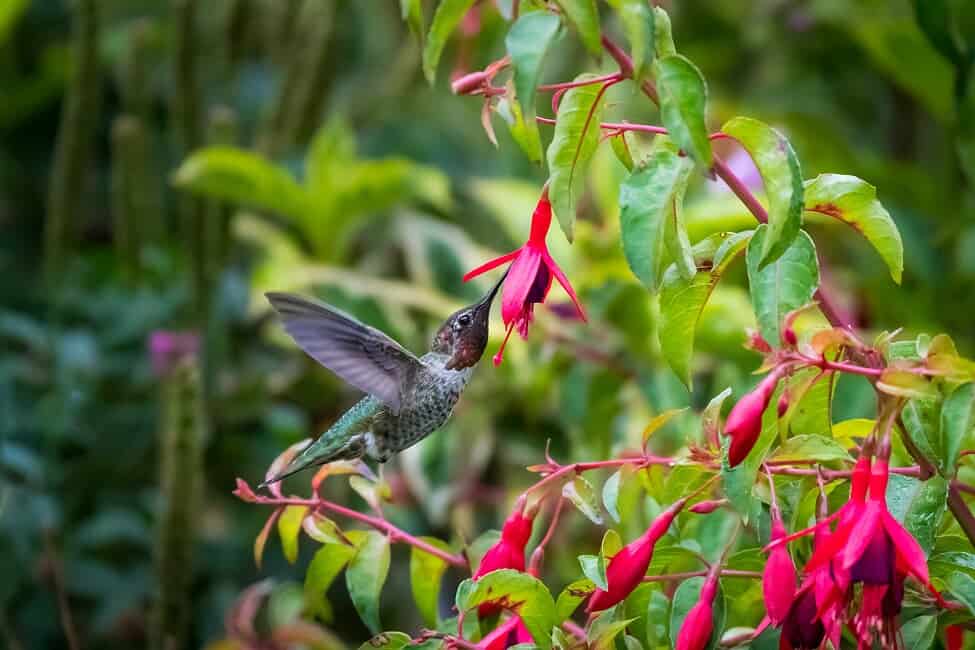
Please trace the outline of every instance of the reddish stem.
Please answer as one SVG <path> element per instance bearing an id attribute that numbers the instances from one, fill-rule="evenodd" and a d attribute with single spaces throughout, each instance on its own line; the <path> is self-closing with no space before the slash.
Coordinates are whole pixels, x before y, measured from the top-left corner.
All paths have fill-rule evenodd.
<path id="1" fill-rule="evenodd" d="M 670 574 L 654 575 L 648 575 L 643 578 L 643 582 L 655 582 L 678 581 L 696 577 L 702 577 L 708 575 L 708 570 L 694 571 Z M 739 578 L 748 579 L 761 579 L 763 573 L 759 572 L 740 570 L 722 569 L 719 574 L 723 577 Z"/>
<path id="2" fill-rule="evenodd" d="M 548 529 L 545 535 L 534 550 L 530 560 L 528 572 L 534 576 L 538 576 L 546 547 L 553 537 L 559 521 L 561 512 L 564 504 L 564 499 L 559 496 L 552 514 Z"/>
<path id="3" fill-rule="evenodd" d="M 443 560 L 449 564 L 461 568 L 469 568 L 469 564 L 464 557 L 452 554 L 436 547 L 406 532 L 384 519 L 365 514 L 323 499 L 303 499 L 295 497 L 275 498 L 255 495 L 253 502 L 268 505 L 296 505 L 305 506 L 313 510 L 322 509 L 330 511 L 342 516 L 364 523 L 388 535 L 391 541 L 405 543 L 420 549 Z"/>
<path id="4" fill-rule="evenodd" d="M 624 77 L 620 72 L 617 72 L 586 80 L 558 83 L 538 86 L 536 91 L 543 92 L 556 91 L 563 90 L 612 81 L 613 82 L 623 81 Z"/>

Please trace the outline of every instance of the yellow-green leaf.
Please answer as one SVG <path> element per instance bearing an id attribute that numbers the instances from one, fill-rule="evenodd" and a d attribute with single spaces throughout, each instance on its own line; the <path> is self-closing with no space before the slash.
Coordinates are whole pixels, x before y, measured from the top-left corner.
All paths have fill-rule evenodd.
<path id="1" fill-rule="evenodd" d="M 299 534 L 302 528 L 302 522 L 308 510 L 307 506 L 289 505 L 284 510 L 277 522 L 278 531 L 282 545 L 284 555 L 288 562 L 292 564 L 296 561 L 298 553 L 298 540 Z"/>
<path id="2" fill-rule="evenodd" d="M 508 604 L 522 619 L 540 650 L 548 650 L 551 646 L 551 632 L 556 623 L 556 613 L 555 602 L 547 587 L 536 578 L 526 573 L 510 569 L 502 569 L 486 574 L 476 581 L 466 580 L 457 589 L 457 609 L 465 612 L 485 602 L 502 602 Z"/>
<path id="3" fill-rule="evenodd" d="M 571 24 L 577 30 L 584 45 L 590 53 L 598 58 L 601 53 L 601 38 L 599 12 L 595 0 L 556 0 Z"/>
<path id="4" fill-rule="evenodd" d="M 357 549 L 348 566 L 346 573 L 346 581 L 350 597 L 362 621 L 375 633 L 380 632 L 379 608 L 380 594 L 388 573 L 390 562 L 390 551 L 388 537 L 376 531 L 369 531 L 364 533 L 357 543 Z"/>
<path id="5" fill-rule="evenodd" d="M 426 626 L 434 629 L 438 623 L 438 606 L 442 577 L 447 567 L 446 562 L 441 558 L 431 554 L 417 547 L 413 547 L 411 552 L 410 567 L 410 574 L 412 594 Z M 444 541 L 431 537 L 420 537 L 425 541 L 437 548 L 447 551 L 449 547 Z"/>
<path id="6" fill-rule="evenodd" d="M 814 179 L 806 182 L 804 188 L 805 211 L 826 215 L 846 223 L 862 234 L 873 246 L 885 262 L 894 281 L 900 284 L 903 268 L 903 245 L 900 234 L 891 216 L 876 197 L 876 188 L 857 177 L 837 174 L 822 174 Z"/>
<path id="7" fill-rule="evenodd" d="M 338 575 L 345 567 L 356 551 L 354 547 L 344 544 L 327 543 L 318 549 L 308 566 L 305 577 L 304 587 L 305 603 L 309 613 L 329 623 L 332 617 L 332 611 L 326 596 L 327 591 Z"/>

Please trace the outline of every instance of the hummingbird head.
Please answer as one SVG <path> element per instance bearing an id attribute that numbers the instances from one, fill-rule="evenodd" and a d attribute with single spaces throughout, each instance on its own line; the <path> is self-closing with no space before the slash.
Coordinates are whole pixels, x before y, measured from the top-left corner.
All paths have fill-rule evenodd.
<path id="1" fill-rule="evenodd" d="M 434 340 L 432 348 L 434 352 L 451 355 L 446 367 L 452 370 L 459 370 L 473 366 L 479 361 L 487 345 L 489 314 L 493 300 L 501 287 L 507 275 L 507 271 L 494 287 L 479 301 L 452 314 L 439 329 Z"/>

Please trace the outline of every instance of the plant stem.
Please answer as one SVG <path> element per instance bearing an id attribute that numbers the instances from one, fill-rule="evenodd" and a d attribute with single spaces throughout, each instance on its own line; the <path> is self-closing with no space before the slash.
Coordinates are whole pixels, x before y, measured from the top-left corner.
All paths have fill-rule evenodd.
<path id="1" fill-rule="evenodd" d="M 624 77 L 621 72 L 617 72 L 586 80 L 558 83 L 552 84 L 537 86 L 537 92 L 545 92 L 563 90 L 612 81 L 621 81 Z"/>
<path id="2" fill-rule="evenodd" d="M 556 465 L 547 469 L 549 473 L 536 483 L 527 489 L 524 494 L 535 492 L 571 474 L 584 472 L 598 469 L 628 465 L 634 465 L 639 468 L 651 465 L 662 465 L 671 466 L 677 463 L 674 458 L 653 456 L 634 456 L 630 457 L 599 461 L 583 462 L 560 466 Z M 542 472 L 547 471 L 543 468 Z"/>
<path id="3" fill-rule="evenodd" d="M 948 505 L 953 514 L 966 535 L 972 544 L 975 544 L 975 517 L 964 500 L 963 496 L 957 485 L 953 483 L 949 488 Z"/>
<path id="4" fill-rule="evenodd" d="M 411 545 L 439 558 L 451 565 L 460 568 L 469 568 L 469 564 L 464 557 L 446 552 L 406 532 L 384 519 L 359 512 L 324 499 L 305 499 L 294 497 L 279 498 L 256 495 L 253 501 L 257 503 L 273 505 L 302 505 L 314 510 L 319 509 L 327 510 L 339 515 L 364 523 L 388 535 L 393 542 L 399 541 Z"/>
<path id="5" fill-rule="evenodd" d="M 45 267 L 48 283 L 54 283 L 63 270 L 73 241 L 79 230 L 79 223 L 84 214 L 78 208 L 87 204 L 83 197 L 85 181 L 90 166 L 91 140 L 95 132 L 101 91 L 100 67 L 98 54 L 99 32 L 99 0 L 77 0 L 72 40 L 72 70 L 61 115 L 56 148 L 48 192 L 45 228 Z"/>
<path id="6" fill-rule="evenodd" d="M 565 500 L 559 494 L 546 534 L 533 551 L 529 565 L 529 573 L 536 576 L 538 575 L 544 555 L 545 548 L 551 540 L 557 527 Z"/>

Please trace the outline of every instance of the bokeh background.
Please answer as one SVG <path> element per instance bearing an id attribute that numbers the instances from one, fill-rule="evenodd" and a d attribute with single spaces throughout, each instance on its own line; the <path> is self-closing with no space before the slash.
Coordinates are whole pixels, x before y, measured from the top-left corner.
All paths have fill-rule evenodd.
<path id="1" fill-rule="evenodd" d="M 256 482 L 283 448 L 326 427 L 359 397 L 286 340 L 261 294 L 268 289 L 293 290 L 326 299 L 421 351 L 444 316 L 488 286 L 462 284 L 463 271 L 522 242 L 546 172 L 529 164 L 497 119 L 498 149 L 480 128 L 478 99 L 451 96 L 448 79 L 502 57 L 506 27 L 492 2 L 482 1 L 451 40 L 432 88 L 420 72 L 418 48 L 392 0 L 0 0 L 0 643 L 11 648 L 67 648 L 66 625 L 84 648 L 144 648 L 161 585 L 153 565 L 167 496 L 198 482 L 203 497 L 197 510 L 172 525 L 196 527 L 196 540 L 174 570 L 189 577 L 190 648 L 225 638 L 225 616 L 244 588 L 268 576 L 276 582 L 258 625 L 271 628 L 298 615 L 308 548 L 289 566 L 273 536 L 259 570 L 251 548 L 268 510 L 238 501 L 230 494 L 237 476 Z M 826 223 L 812 222 L 829 290 L 867 332 L 903 327 L 909 333 L 949 331 L 963 353 L 972 354 L 975 262 L 975 194 L 956 153 L 955 69 L 925 40 L 907 0 L 712 0 L 660 2 L 671 12 L 678 49 L 698 64 L 709 82 L 712 127 L 737 114 L 753 115 L 786 131 L 809 179 L 824 171 L 855 174 L 873 183 L 904 236 L 906 264 L 903 286 L 894 286 L 882 262 L 866 243 Z M 693 394 L 663 365 L 655 343 L 655 305 L 626 267 L 619 244 L 617 198 L 623 168 L 604 144 L 594 163 L 573 247 L 554 228 L 548 242 L 589 309 L 588 325 L 572 320 L 557 286 L 528 343 L 513 340 L 499 369 L 483 362 L 449 425 L 385 469 L 391 488 L 390 519 L 412 531 L 460 541 L 499 524 L 513 494 L 533 481 L 525 466 L 542 461 L 547 441 L 558 460 L 599 459 L 632 445 L 654 412 L 704 403 L 728 385 L 740 392 L 759 359 L 741 347 L 752 318 L 740 267 L 719 286 L 699 325 Z M 693 237 L 750 226 L 752 219 L 722 185 L 700 181 L 690 189 L 686 218 Z M 205 195 L 186 191 L 187 154 L 209 144 L 259 154 L 265 163 L 225 150 L 241 167 Z M 381 613 L 386 629 L 417 629 L 404 550 L 397 547 Z M 598 534 L 580 518 L 566 525 L 546 567 L 558 583 L 578 575 L 575 554 L 598 547 Z M 545 65 L 545 81 L 565 81 L 581 71 L 612 70 L 565 37 Z M 368 637 L 340 584 L 331 590 L 333 643 L 355 645 Z M 660 123 L 655 111 L 629 82 L 613 87 L 608 117 Z M 161 480 L 161 463 L 177 428 L 203 449 L 199 462 L 182 462 L 175 483 Z M 837 392 L 834 421 L 870 413 L 872 395 L 867 385 L 844 381 Z M 661 452 L 678 447 L 696 430 L 697 416 L 689 411 L 654 438 Z M 203 361 L 187 371 L 166 349 L 192 345 L 195 332 Z M 328 488 L 330 498 L 362 509 L 365 503 L 338 481 Z M 495 321 L 488 354 L 497 349 L 503 328 Z M 60 124 L 82 137 L 58 144 Z M 748 162 L 726 150 L 746 178 Z"/>

